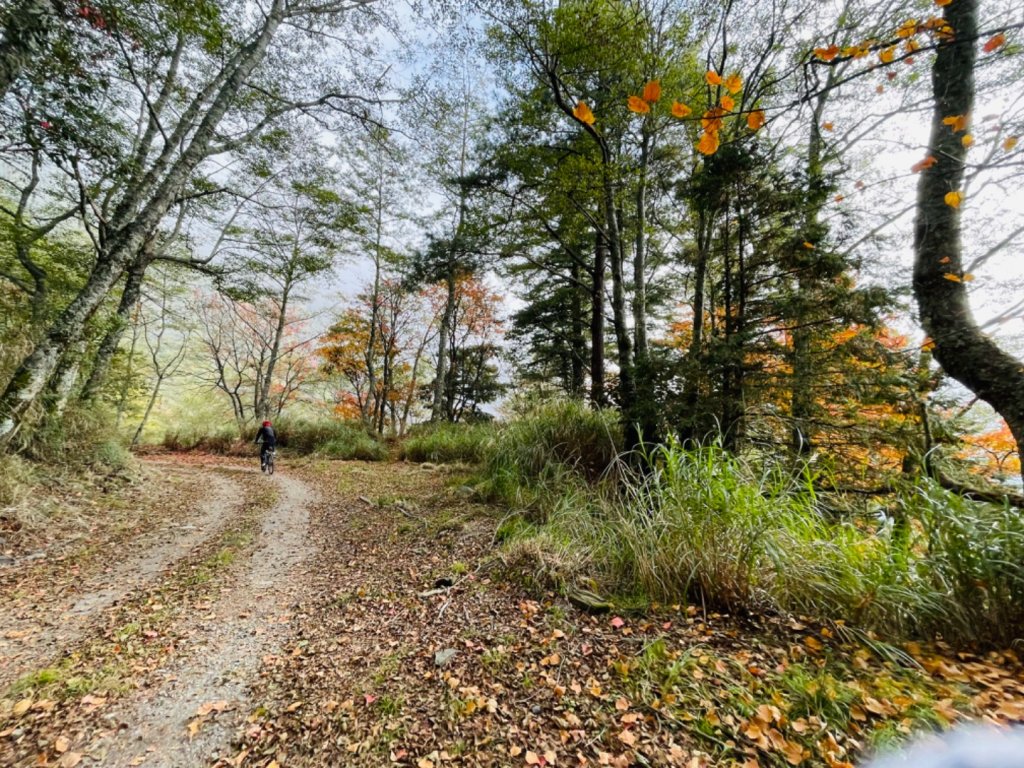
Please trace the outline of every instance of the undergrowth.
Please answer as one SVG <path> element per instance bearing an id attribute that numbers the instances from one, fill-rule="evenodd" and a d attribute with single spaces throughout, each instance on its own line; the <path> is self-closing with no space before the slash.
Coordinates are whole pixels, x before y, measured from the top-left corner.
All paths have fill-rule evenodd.
<path id="1" fill-rule="evenodd" d="M 474 464 L 483 461 L 488 454 L 497 433 L 497 428 L 490 423 L 474 424 L 452 424 L 451 423 L 427 424 L 414 428 L 401 444 L 399 450 L 399 458 L 415 462 L 452 463 L 459 462 Z"/>
<path id="2" fill-rule="evenodd" d="M 1024 636 L 1024 518 L 1010 510 L 968 501 L 923 479 L 901 491 L 888 508 L 876 508 L 872 515 L 838 514 L 818 496 L 811 472 L 729 453 L 714 444 L 688 451 L 675 444 L 657 448 L 648 457 L 648 472 L 635 472 L 616 457 L 610 416 L 573 406 L 551 406 L 508 426 L 483 467 L 482 487 L 520 512 L 499 529 L 509 558 L 527 562 L 532 575 L 571 594 L 582 589 L 661 602 L 692 601 L 732 612 L 794 614 L 841 622 L 848 631 L 875 632 L 887 638 L 943 638 L 961 643 L 1011 644 Z"/>
<path id="3" fill-rule="evenodd" d="M 387 459 L 388 447 L 357 422 L 328 419 L 281 419 L 274 422 L 279 448 L 296 455 L 318 455 L 338 459 L 377 461 Z M 229 426 L 210 432 L 192 430 L 170 431 L 164 435 L 162 445 L 169 450 L 188 452 L 195 451 L 236 456 L 252 456 L 256 448 L 252 444 L 257 429 L 253 427 L 250 434 L 239 435 L 237 427 Z"/>

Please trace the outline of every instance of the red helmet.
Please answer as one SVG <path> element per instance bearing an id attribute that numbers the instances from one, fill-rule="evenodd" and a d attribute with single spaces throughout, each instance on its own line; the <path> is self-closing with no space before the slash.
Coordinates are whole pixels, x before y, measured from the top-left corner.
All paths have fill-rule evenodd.
<path id="1" fill-rule="evenodd" d="M 263 427 L 271 426 L 271 422 L 268 420 L 264 420 L 262 426 L 265 426 Z"/>

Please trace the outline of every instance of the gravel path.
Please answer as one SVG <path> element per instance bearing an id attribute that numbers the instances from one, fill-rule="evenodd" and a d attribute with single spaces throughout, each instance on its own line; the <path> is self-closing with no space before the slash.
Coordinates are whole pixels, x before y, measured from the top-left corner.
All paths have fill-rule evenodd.
<path id="1" fill-rule="evenodd" d="M 103 612 L 125 599 L 129 594 L 154 582 L 167 570 L 220 530 L 239 496 L 239 484 L 222 475 L 184 470 L 196 475 L 196 482 L 201 482 L 210 489 L 203 503 L 190 514 L 186 509 L 184 517 L 171 517 L 156 530 L 131 542 L 131 551 L 110 553 L 111 565 L 101 573 L 73 586 L 72 590 L 56 595 L 53 602 L 11 602 L 0 606 L 0 691 L 28 671 L 42 667 L 65 651 L 74 647 L 87 635 L 94 621 Z"/>
<path id="2" fill-rule="evenodd" d="M 275 653 L 288 627 L 289 611 L 301 582 L 296 573 L 309 555 L 307 533 L 313 493 L 298 479 L 277 475 L 270 479 L 280 490 L 279 500 L 264 520 L 257 545 L 240 578 L 225 592 L 202 620 L 191 616 L 195 629 L 188 648 L 169 669 L 163 670 L 156 685 L 124 701 L 105 717 L 116 727 L 90 748 L 91 755 L 105 766 L 198 766 L 214 759 L 226 748 L 246 710 L 246 693 L 265 655 Z"/>

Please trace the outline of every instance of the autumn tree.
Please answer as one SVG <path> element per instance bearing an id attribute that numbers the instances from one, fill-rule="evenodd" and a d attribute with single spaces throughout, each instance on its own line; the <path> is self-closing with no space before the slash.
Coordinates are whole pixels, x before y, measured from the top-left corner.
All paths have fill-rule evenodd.
<path id="1" fill-rule="evenodd" d="M 367 4 L 272 1 L 263 12 L 245 18 L 234 16 L 227 28 L 227 6 L 212 2 L 178 4 L 146 3 L 129 13 L 104 12 L 102 37 L 95 35 L 107 76 L 104 88 L 84 94 L 73 88 L 64 94 L 27 89 L 17 118 L 31 120 L 54 168 L 66 177 L 79 198 L 79 221 L 93 239 L 95 252 L 88 279 L 21 362 L 0 398 L 0 444 L 8 445 L 30 407 L 60 368 L 64 357 L 80 346 L 86 327 L 175 203 L 190 195 L 209 193 L 209 185 L 201 185 L 211 158 L 231 153 L 266 135 L 280 118 L 300 110 L 329 109 L 344 113 L 354 98 L 317 78 L 303 75 L 303 62 L 323 38 L 317 34 Z M 83 130 L 81 115 L 106 114 L 109 131 Z M 101 150 L 90 152 L 93 141 Z"/>

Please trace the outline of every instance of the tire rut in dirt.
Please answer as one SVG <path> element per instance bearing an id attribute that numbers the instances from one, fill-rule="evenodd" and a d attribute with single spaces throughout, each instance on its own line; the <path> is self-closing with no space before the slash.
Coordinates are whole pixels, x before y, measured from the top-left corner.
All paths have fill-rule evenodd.
<path id="1" fill-rule="evenodd" d="M 239 485 L 225 476 L 206 473 L 200 474 L 189 471 L 210 487 L 209 495 L 193 514 L 185 518 L 168 520 L 156 530 L 127 546 L 140 548 L 116 562 L 111 571 L 89 578 L 72 594 L 64 596 L 54 604 L 46 607 L 46 617 L 35 611 L 29 615 L 12 615 L 0 607 L 0 625 L 6 630 L 0 637 L 0 689 L 5 688 L 22 675 L 47 663 L 68 649 L 76 646 L 87 634 L 94 620 L 104 611 L 119 603 L 129 594 L 158 580 L 160 576 L 219 530 L 239 496 Z M 121 553 L 112 553 L 112 560 L 120 558 Z"/>
<path id="2" fill-rule="evenodd" d="M 245 714 L 247 691 L 264 655 L 275 652 L 288 631 L 289 609 L 297 592 L 296 570 L 309 555 L 307 533 L 312 492 L 295 478 L 276 476 L 271 481 L 281 489 L 280 499 L 263 522 L 258 545 L 238 583 L 214 605 L 210 616 L 205 619 L 192 618 L 198 631 L 186 656 L 164 672 L 166 682 L 127 701 L 109 716 L 119 727 L 89 751 L 105 766 L 159 766 L 169 768 L 204 765 L 226 748 Z M 226 701 L 217 708 L 224 710 L 212 718 L 195 721 L 201 705 Z"/>

